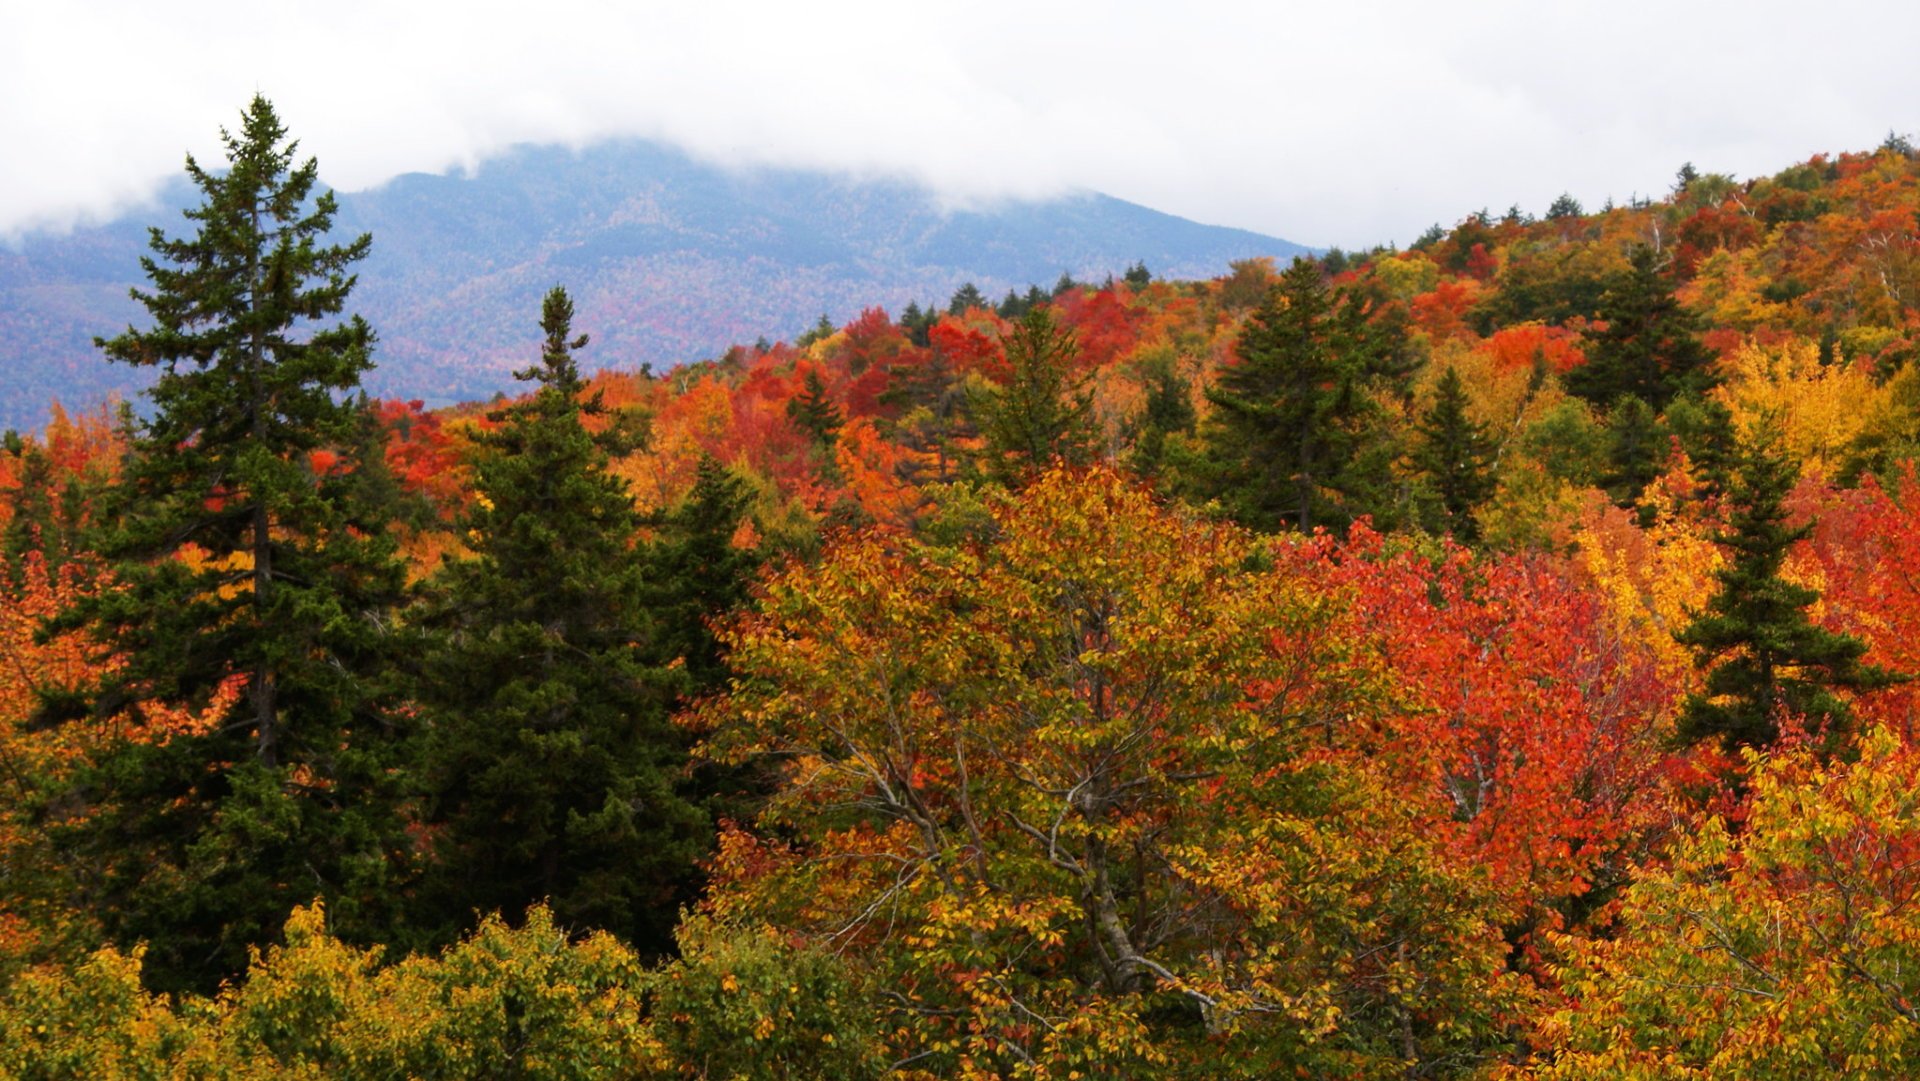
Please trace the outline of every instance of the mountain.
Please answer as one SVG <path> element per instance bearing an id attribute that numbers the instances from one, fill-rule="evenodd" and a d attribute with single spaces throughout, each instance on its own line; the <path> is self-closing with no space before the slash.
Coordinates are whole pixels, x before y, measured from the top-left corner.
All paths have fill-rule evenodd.
<path id="1" fill-rule="evenodd" d="M 337 234 L 373 233 L 375 253 L 362 264 L 352 308 L 371 320 L 381 338 L 370 389 L 379 395 L 441 401 L 492 395 L 535 355 L 539 295 L 554 284 L 566 285 L 577 301 L 576 324 L 595 338 L 582 360 L 594 367 L 666 366 L 718 354 L 734 343 L 793 337 L 825 314 L 842 323 L 867 305 L 944 304 L 955 288 L 970 280 L 991 298 L 1068 274 L 1097 280 L 1139 261 L 1165 277 L 1207 277 L 1224 273 L 1231 259 L 1306 254 L 1304 246 L 1251 232 L 1199 224 L 1100 194 L 950 210 L 930 191 L 904 182 L 775 169 L 726 170 L 654 143 L 622 140 L 577 152 L 555 147 L 520 147 L 464 175 L 406 174 L 372 190 L 341 194 Z M 81 406 L 135 387 L 136 374 L 105 362 L 91 343 L 142 315 L 126 291 L 142 281 L 139 265 L 150 224 L 180 232 L 177 210 L 197 201 L 183 178 L 167 186 L 155 208 L 61 236 L 35 235 L 0 253 L 0 426 L 38 426 L 52 398 Z"/>

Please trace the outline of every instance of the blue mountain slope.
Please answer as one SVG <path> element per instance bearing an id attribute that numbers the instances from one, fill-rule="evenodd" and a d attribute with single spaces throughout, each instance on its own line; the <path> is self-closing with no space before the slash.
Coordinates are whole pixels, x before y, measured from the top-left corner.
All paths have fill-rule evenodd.
<path id="1" fill-rule="evenodd" d="M 370 191 L 341 194 L 340 235 L 372 232 L 375 252 L 361 267 L 354 308 L 374 323 L 380 339 L 374 393 L 439 400 L 486 396 L 511 385 L 510 371 L 534 355 L 538 299 L 550 285 L 565 284 L 577 299 L 576 325 L 595 337 L 583 360 L 601 367 L 664 366 L 717 354 L 733 343 L 794 336 L 825 313 L 840 322 L 877 303 L 895 313 L 910 300 L 940 304 L 967 280 L 990 296 L 1055 280 L 1063 271 L 1095 281 L 1141 260 L 1162 277 L 1209 277 L 1224 273 L 1230 260 L 1256 256 L 1291 257 L 1308 249 L 1273 237 L 1195 223 L 1098 194 L 954 210 L 910 183 L 785 170 L 723 170 L 657 144 L 627 140 L 576 152 L 554 147 L 521 147 L 463 175 L 406 174 Z M 195 201 L 183 180 L 162 192 L 157 208 L 61 236 L 35 235 L 0 253 L 0 426 L 38 427 L 53 397 L 78 407 L 136 389 L 134 374 L 102 361 L 91 338 L 116 332 L 141 314 L 125 291 L 139 282 L 148 225 L 179 230 L 178 209 Z"/>

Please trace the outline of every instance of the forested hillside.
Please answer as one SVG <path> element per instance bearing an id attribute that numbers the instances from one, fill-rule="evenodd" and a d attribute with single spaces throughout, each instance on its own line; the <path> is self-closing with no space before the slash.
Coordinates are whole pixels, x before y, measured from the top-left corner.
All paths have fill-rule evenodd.
<path id="1" fill-rule="evenodd" d="M 510 390 L 528 338 L 524 316 L 555 281 L 566 281 L 598 343 L 588 369 L 660 367 L 722 354 L 730 344 L 796 335 L 827 313 L 843 321 L 867 307 L 942 298 L 967 281 L 999 298 L 1006 289 L 1066 273 L 1102 279 L 1144 259 L 1160 271 L 1201 277 L 1238 258 L 1306 253 L 1299 245 L 1245 231 L 1202 225 L 1099 194 L 948 208 L 933 193 L 909 183 L 787 170 L 726 170 L 649 142 L 610 142 L 581 150 L 525 146 L 458 175 L 407 174 L 371 190 L 341 194 L 338 230 L 375 235 L 373 251 L 360 266 L 355 306 L 379 329 L 378 361 L 366 384 L 376 394 L 445 404 Z M 184 181 L 167 186 L 146 213 L 64 235 L 31 234 L 0 250 L 0 424 L 35 428 L 54 397 L 78 409 L 139 388 L 127 370 L 99 364 L 93 338 L 145 319 L 126 291 L 140 282 L 149 226 L 175 227 L 197 194 Z"/>
<path id="2" fill-rule="evenodd" d="M 1139 264 L 1109 283 L 1050 282 L 862 315 L 691 366 L 589 372 L 600 328 L 564 287 L 484 318 L 523 327 L 519 398 L 447 408 L 356 396 L 373 357 L 344 273 L 367 264 L 330 205 L 256 233 L 241 209 L 309 182 L 268 105 L 255 101 L 229 173 L 197 177 L 206 231 L 148 286 L 157 327 L 112 340 L 109 357 L 157 372 L 148 420 L 63 413 L 1 453 L 0 1076 L 653 1077 L 665 1078 L 1908 1077 L 1920 1055 L 1920 797 L 1914 711 L 1920 695 L 1920 158 L 1903 139 L 1746 181 L 1684 167 L 1667 197 L 1637 205 L 1470 214 L 1407 249 L 1235 261 L 1216 277 L 1175 281 Z M 239 297 L 197 255 L 263 272 Z M 317 314 L 333 330 L 317 340 L 281 332 Z"/>

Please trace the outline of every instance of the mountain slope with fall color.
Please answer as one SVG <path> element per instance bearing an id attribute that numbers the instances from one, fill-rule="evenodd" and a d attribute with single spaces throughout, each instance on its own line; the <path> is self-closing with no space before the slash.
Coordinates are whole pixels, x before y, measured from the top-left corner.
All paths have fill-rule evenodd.
<path id="1" fill-rule="evenodd" d="M 941 300 L 969 280 L 991 298 L 1036 283 L 1051 285 L 1063 273 L 1096 281 L 1142 261 L 1158 275 L 1199 278 L 1223 272 L 1232 259 L 1305 253 L 1301 245 L 1241 230 L 1202 225 L 1099 194 L 955 209 L 910 183 L 787 170 L 717 168 L 655 143 L 612 142 L 576 152 L 554 147 L 521 147 L 462 175 L 408 174 L 372 190 L 342 194 L 338 232 L 372 232 L 375 253 L 361 268 L 355 305 L 380 334 L 375 393 L 445 402 L 509 389 L 527 337 L 518 317 L 553 283 L 566 281 L 598 343 L 595 366 L 664 367 L 718 354 L 732 344 L 793 336 L 823 315 L 845 322 L 867 306 Z M 103 363 L 90 340 L 116 332 L 139 313 L 125 293 L 138 279 L 148 224 L 178 232 L 178 214 L 150 207 L 113 222 L 61 236 L 30 235 L 0 261 L 0 427 L 37 424 L 54 396 L 75 407 L 130 388 L 125 375 Z M 176 182 L 158 198 L 161 207 L 186 206 L 188 195 Z"/>

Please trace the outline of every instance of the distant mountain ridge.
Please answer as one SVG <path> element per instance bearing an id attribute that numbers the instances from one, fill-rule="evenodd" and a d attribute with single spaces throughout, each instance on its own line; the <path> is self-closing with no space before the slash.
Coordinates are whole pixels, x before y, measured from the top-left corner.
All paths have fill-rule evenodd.
<path id="1" fill-rule="evenodd" d="M 555 147 L 521 146 L 465 175 L 407 174 L 369 191 L 341 194 L 336 235 L 374 234 L 373 255 L 361 264 L 352 307 L 372 321 L 380 339 L 369 389 L 379 395 L 443 400 L 483 397 L 511 386 L 511 373 L 535 355 L 538 297 L 553 284 L 565 284 L 577 301 L 576 325 L 595 339 L 581 359 L 590 367 L 666 366 L 715 355 L 734 343 L 794 337 L 825 313 L 839 323 L 876 304 L 896 313 L 909 301 L 942 303 L 965 281 L 992 297 L 1036 283 L 1049 286 L 1063 271 L 1093 281 L 1140 261 L 1161 277 L 1212 277 L 1235 259 L 1308 253 L 1302 245 L 1242 230 L 1202 225 L 1097 193 L 950 211 L 928 190 L 904 182 L 778 169 L 726 170 L 654 143 L 620 140 L 577 152 Z M 139 267 L 150 225 L 177 236 L 186 224 L 176 211 L 198 201 L 183 177 L 169 185 L 153 208 L 62 236 L 31 236 L 14 249 L 0 248 L 0 426 L 38 427 L 55 397 L 74 408 L 135 388 L 135 374 L 102 359 L 91 338 L 112 334 L 143 315 L 126 290 L 143 281 Z"/>

